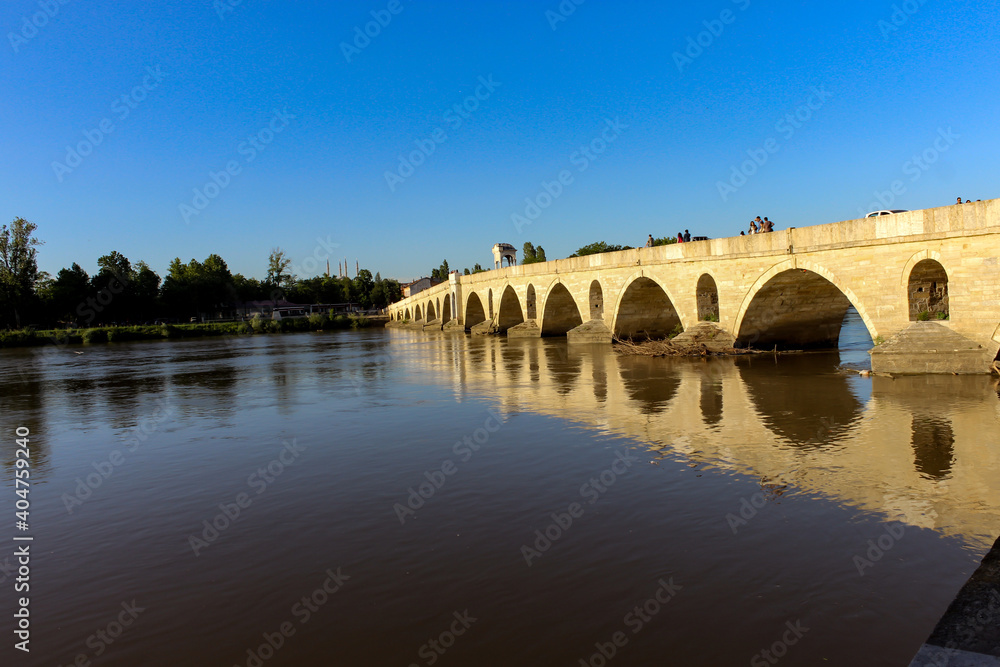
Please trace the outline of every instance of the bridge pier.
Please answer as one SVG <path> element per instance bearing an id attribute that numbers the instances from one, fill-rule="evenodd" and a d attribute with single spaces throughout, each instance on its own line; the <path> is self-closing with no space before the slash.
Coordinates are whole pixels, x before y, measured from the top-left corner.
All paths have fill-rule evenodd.
<path id="1" fill-rule="evenodd" d="M 591 320 L 572 329 L 565 334 L 569 343 L 601 343 L 610 344 L 612 341 L 612 333 L 603 320 Z"/>
<path id="2" fill-rule="evenodd" d="M 541 337 L 541 330 L 535 319 L 530 319 L 507 329 L 507 338 L 536 338 Z"/>
<path id="3" fill-rule="evenodd" d="M 974 341 L 951 330 L 947 326 L 934 322 L 915 322 L 871 350 L 872 371 L 876 373 L 895 374 L 933 373 L 978 374 L 986 372 L 993 357 L 989 350 Z"/>

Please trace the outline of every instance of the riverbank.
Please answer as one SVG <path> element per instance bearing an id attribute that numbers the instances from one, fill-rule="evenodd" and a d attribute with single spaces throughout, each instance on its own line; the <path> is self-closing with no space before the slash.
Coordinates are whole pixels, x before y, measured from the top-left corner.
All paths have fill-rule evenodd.
<path id="1" fill-rule="evenodd" d="M 87 344 L 164 339 L 176 339 L 267 334 L 333 330 L 385 326 L 384 318 L 377 317 L 313 315 L 307 318 L 276 320 L 255 319 L 248 322 L 224 322 L 181 324 L 144 325 L 42 330 L 24 329 L 0 331 L 0 348 L 30 347 L 51 344 Z"/>

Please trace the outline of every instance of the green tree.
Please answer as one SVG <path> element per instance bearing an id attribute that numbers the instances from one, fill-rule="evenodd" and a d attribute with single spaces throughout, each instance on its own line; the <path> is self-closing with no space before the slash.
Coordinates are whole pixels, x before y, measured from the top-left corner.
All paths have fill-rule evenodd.
<path id="1" fill-rule="evenodd" d="M 34 287 L 38 277 L 36 246 L 44 244 L 32 235 L 37 228 L 35 224 L 18 217 L 13 220 L 10 226 L 4 225 L 0 228 L 0 301 L 3 305 L 2 312 L 13 313 L 13 324 L 20 328 L 22 316 L 35 299 Z"/>
<path id="2" fill-rule="evenodd" d="M 143 321 L 154 319 L 156 315 L 156 310 L 159 306 L 159 289 L 161 281 L 160 276 L 151 269 L 145 261 L 139 261 L 135 266 L 131 276 L 130 287 L 134 310 L 132 319 Z"/>
<path id="3" fill-rule="evenodd" d="M 580 248 L 569 257 L 580 257 L 595 254 L 631 249 L 631 246 L 613 245 L 608 244 L 605 242 L 601 241 L 586 245 Z"/>
<path id="4" fill-rule="evenodd" d="M 537 262 L 536 255 L 536 251 L 534 245 L 530 242 L 526 241 L 523 245 L 522 252 L 523 257 L 521 263 L 524 264 L 531 264 Z"/>
<path id="5" fill-rule="evenodd" d="M 79 310 L 83 308 L 87 297 L 91 295 L 89 274 L 78 264 L 74 262 L 69 269 L 64 268 L 59 271 L 52 286 L 46 309 L 49 315 L 48 319 L 53 322 L 62 321 L 77 323 L 80 316 Z"/>
<path id="6" fill-rule="evenodd" d="M 530 264 L 544 262 L 546 261 L 545 252 L 541 246 L 535 247 L 531 242 L 525 242 L 523 248 L 523 255 L 522 264 Z"/>
<path id="7" fill-rule="evenodd" d="M 450 271 L 449 266 L 447 260 L 444 260 L 439 268 L 432 269 L 431 273 L 431 277 L 436 280 L 445 281 L 449 279 L 449 275 Z"/>
<path id="8" fill-rule="evenodd" d="M 292 261 L 287 258 L 284 251 L 278 247 L 272 249 L 268 259 L 268 269 L 266 281 L 272 288 L 287 289 L 291 289 L 297 277 L 289 273 Z"/>
<path id="9" fill-rule="evenodd" d="M 85 317 L 85 324 L 99 323 L 122 322 L 130 319 L 134 309 L 133 289 L 131 285 L 132 273 L 131 262 L 123 255 L 115 250 L 98 258 L 98 272 L 91 278 L 90 293 L 86 301 L 88 306 L 79 312 Z"/>

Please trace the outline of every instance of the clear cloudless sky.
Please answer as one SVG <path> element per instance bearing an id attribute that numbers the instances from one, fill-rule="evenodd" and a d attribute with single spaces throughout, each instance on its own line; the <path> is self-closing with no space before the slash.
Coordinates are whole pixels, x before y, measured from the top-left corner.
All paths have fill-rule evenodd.
<path id="1" fill-rule="evenodd" d="M 52 274 L 76 261 L 92 274 L 98 257 L 115 250 L 166 275 L 169 262 L 221 254 L 233 272 L 263 278 L 270 249 L 283 247 L 302 278 L 326 269 L 307 257 L 330 258 L 334 273 L 339 258 L 405 281 L 426 274 L 446 258 L 453 269 L 492 263 L 492 244 L 533 242 L 557 259 L 592 241 L 642 246 L 648 234 L 737 235 L 755 215 L 769 216 L 779 229 L 852 219 L 873 208 L 916 209 L 1000 196 L 1000 4 L 993 0 L 847 0 L 835 3 L 778 0 L 673 2 L 585 0 L 443 2 L 436 0 L 301 2 L 217 1 L 4 0 L 0 5 L 0 155 L 0 202 L 4 223 L 21 216 L 38 225 L 40 268 Z M 543 187 L 566 170 L 572 179 L 550 203 Z M 515 226 L 512 215 L 526 215 L 527 199 L 546 206 Z M 399 164 L 423 145 L 412 172 Z M 452 110 L 455 104 L 477 107 L 463 118 Z M 240 173 L 220 177 L 232 161 Z M 389 185 L 386 172 L 407 176 Z"/>

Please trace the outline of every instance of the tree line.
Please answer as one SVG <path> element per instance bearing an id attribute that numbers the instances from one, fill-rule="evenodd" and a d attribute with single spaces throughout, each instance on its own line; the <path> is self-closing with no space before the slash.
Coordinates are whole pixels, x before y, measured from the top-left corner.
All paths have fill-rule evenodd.
<path id="1" fill-rule="evenodd" d="M 399 282 L 361 268 L 355 278 L 319 276 L 301 279 L 290 273 L 291 261 L 279 247 L 269 254 L 267 275 L 263 280 L 232 273 L 221 256 L 212 253 L 203 261 L 174 259 L 170 264 L 166 276 L 162 278 L 143 261 L 132 262 L 119 252 L 113 251 L 97 259 L 98 272 L 91 276 L 76 262 L 53 277 L 37 268 L 37 248 L 44 244 L 33 235 L 38 226 L 19 217 L 9 225 L 0 226 L 0 328 L 74 326 L 96 326 L 104 324 L 135 324 L 168 318 L 181 321 L 231 308 L 237 303 L 258 300 L 284 300 L 294 303 L 356 303 L 365 308 L 381 308 L 402 298 Z"/>

